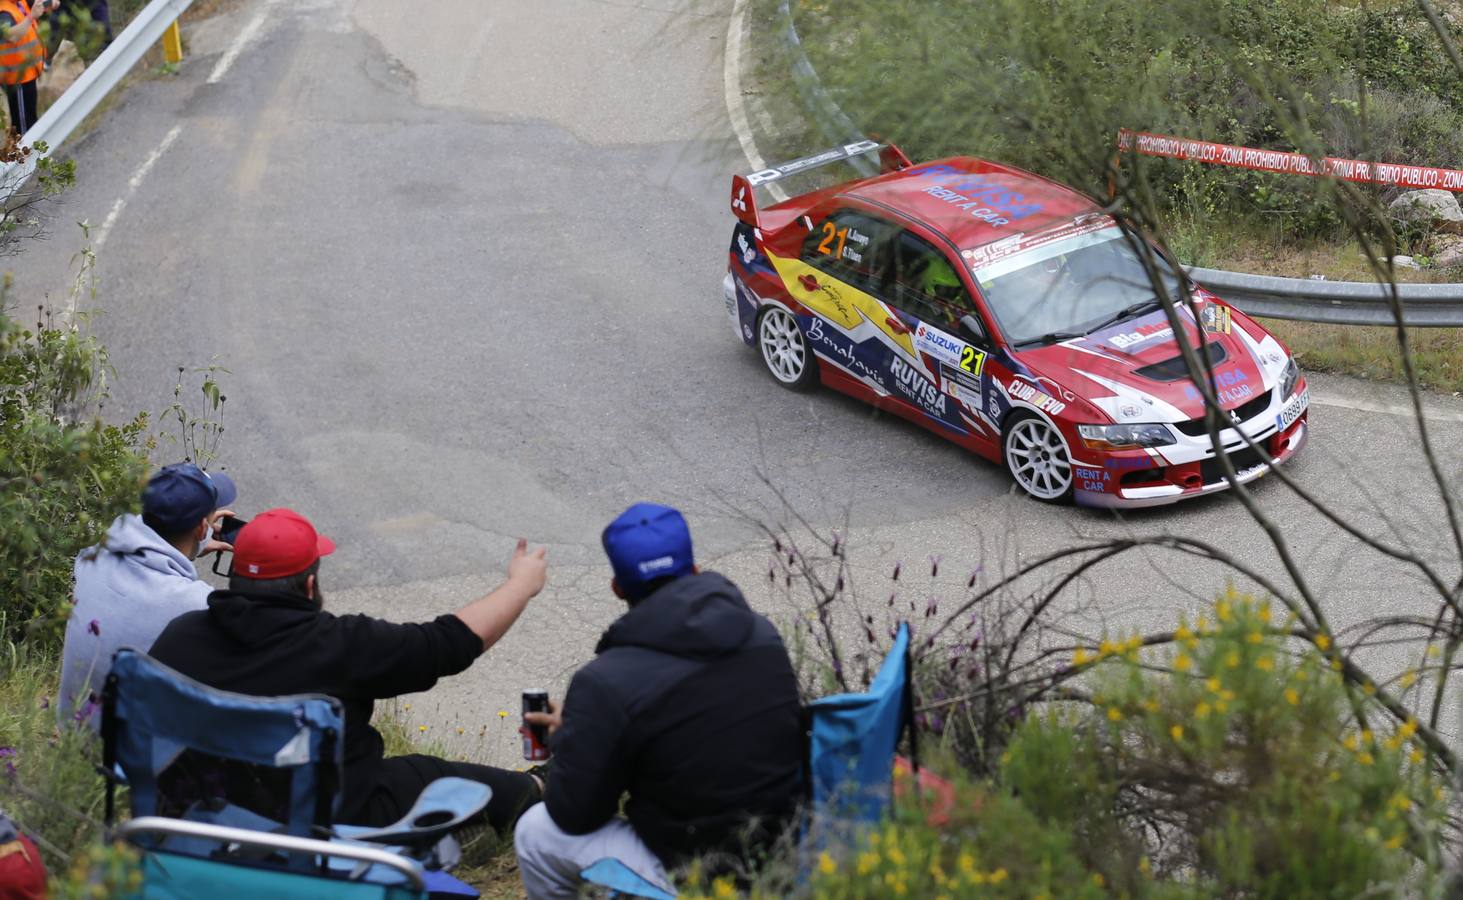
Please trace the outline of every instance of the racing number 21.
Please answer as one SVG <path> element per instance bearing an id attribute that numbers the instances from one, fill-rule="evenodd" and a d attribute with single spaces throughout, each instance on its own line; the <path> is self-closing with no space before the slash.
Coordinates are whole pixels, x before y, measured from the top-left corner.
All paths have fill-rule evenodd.
<path id="1" fill-rule="evenodd" d="M 824 238 L 817 248 L 819 253 L 826 255 L 842 256 L 849 230 L 848 226 L 838 230 L 832 221 L 825 221 L 822 227 Z M 836 250 L 830 246 L 836 236 L 837 244 Z"/>
<path id="2" fill-rule="evenodd" d="M 959 363 L 961 369 L 973 375 L 981 375 L 986 357 L 986 353 L 967 345 L 962 348 Z"/>

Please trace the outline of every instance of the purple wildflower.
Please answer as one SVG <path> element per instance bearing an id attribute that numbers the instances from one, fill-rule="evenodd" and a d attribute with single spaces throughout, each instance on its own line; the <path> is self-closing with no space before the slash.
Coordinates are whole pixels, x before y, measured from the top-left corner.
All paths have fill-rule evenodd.
<path id="1" fill-rule="evenodd" d="M 925 612 L 925 617 L 928 618 L 938 612 L 939 597 L 931 597 L 927 605 Z"/>
<path id="2" fill-rule="evenodd" d="M 7 746 L 3 747 L 0 747 L 0 759 L 7 758 L 13 758 L 18 757 L 18 752 L 14 747 Z"/>
<path id="3" fill-rule="evenodd" d="M 970 574 L 967 585 L 968 588 L 973 588 L 978 576 L 983 569 L 983 565 L 978 565 Z"/>
<path id="4" fill-rule="evenodd" d="M 932 554 L 929 558 L 932 566 L 931 573 L 931 577 L 938 577 L 939 566 L 944 556 Z"/>

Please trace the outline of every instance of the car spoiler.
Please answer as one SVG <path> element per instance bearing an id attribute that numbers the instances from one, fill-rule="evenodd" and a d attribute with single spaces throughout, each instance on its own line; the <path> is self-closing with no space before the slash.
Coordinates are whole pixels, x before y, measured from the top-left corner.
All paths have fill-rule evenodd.
<path id="1" fill-rule="evenodd" d="M 892 143 L 882 144 L 872 139 L 844 145 L 745 175 L 733 175 L 731 192 L 731 209 L 739 220 L 755 228 L 759 226 L 759 216 L 753 189 L 778 181 L 789 176 L 849 159 L 862 154 L 879 150 L 880 172 L 886 173 L 903 169 L 912 165 L 906 155 Z"/>

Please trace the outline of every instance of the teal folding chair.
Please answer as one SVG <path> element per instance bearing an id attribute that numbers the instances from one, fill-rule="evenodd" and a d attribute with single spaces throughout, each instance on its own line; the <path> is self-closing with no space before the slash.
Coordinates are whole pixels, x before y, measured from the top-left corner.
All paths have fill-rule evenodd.
<path id="1" fill-rule="evenodd" d="M 142 851 L 143 883 L 138 896 L 152 900 L 209 900 L 237 896 L 339 900 L 413 900 L 433 895 L 477 896 L 477 892 L 443 871 L 455 863 L 457 847 L 450 834 L 485 807 L 492 793 L 485 785 L 452 777 L 431 783 L 404 819 L 382 829 L 337 824 L 343 763 L 343 717 L 339 702 L 325 695 L 254 697 L 217 690 L 197 682 L 130 648 L 118 651 L 103 689 L 102 727 L 107 825 L 114 823 L 114 793 L 119 782 L 127 785 L 133 818 L 114 831 Z"/>

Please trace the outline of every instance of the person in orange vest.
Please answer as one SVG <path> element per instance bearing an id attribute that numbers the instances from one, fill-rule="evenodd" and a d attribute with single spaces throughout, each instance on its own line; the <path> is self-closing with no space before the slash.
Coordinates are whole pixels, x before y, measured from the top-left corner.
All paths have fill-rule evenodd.
<path id="1" fill-rule="evenodd" d="M 52 9 L 58 0 L 25 0 L 0 0 L 0 84 L 4 85 L 9 111 L 11 128 L 23 134 L 33 126 L 38 118 L 37 81 L 45 66 L 46 55 L 36 23 L 39 17 Z"/>

